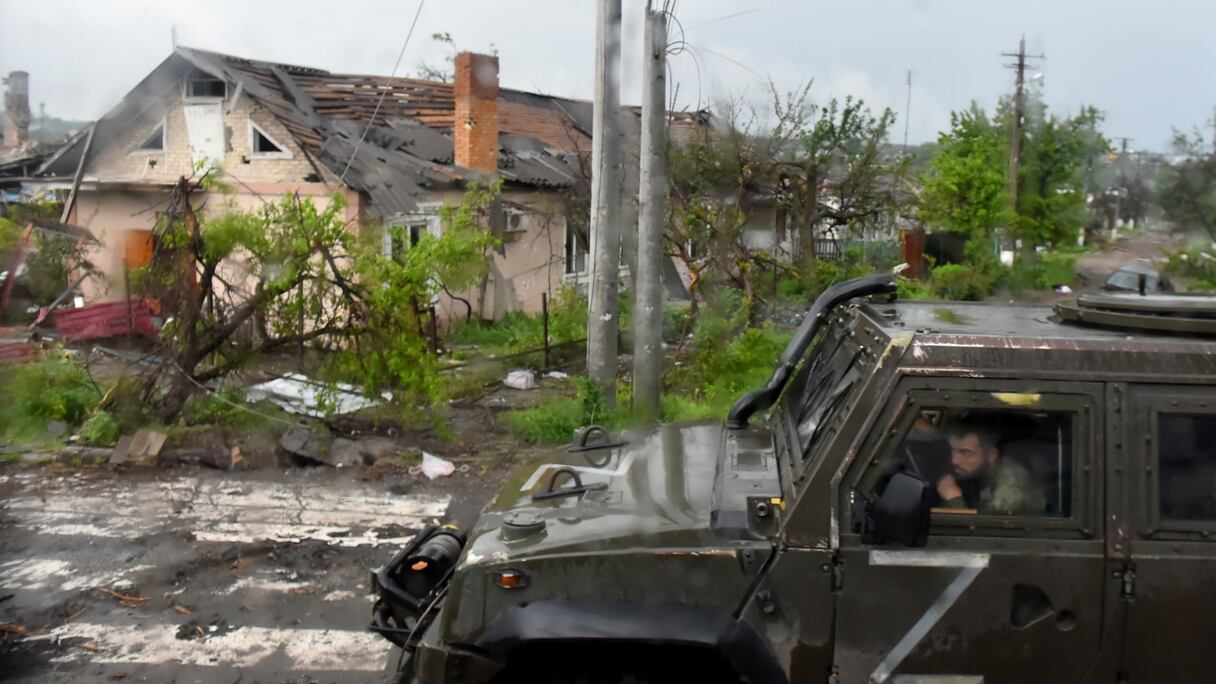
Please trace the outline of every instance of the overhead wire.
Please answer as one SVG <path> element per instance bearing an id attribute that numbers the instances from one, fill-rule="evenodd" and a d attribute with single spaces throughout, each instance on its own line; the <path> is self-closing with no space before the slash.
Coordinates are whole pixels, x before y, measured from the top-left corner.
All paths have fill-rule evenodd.
<path id="1" fill-rule="evenodd" d="M 360 149 L 370 128 L 373 124 L 387 94 L 392 86 L 386 86 L 382 91 L 370 118 L 365 125 L 362 132 L 342 173 L 339 178 L 339 184 L 342 183 Z M 390 75 L 390 79 L 395 77 L 414 31 L 426 0 L 419 0 L 419 4 Z"/>

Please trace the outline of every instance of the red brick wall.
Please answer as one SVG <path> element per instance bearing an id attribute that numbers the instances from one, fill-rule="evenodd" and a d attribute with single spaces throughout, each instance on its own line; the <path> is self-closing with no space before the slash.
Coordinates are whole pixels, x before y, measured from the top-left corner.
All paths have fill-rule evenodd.
<path id="1" fill-rule="evenodd" d="M 463 52 L 456 55 L 454 82 L 455 105 L 454 118 L 454 143 L 456 164 L 468 168 L 491 172 L 497 172 L 498 146 L 498 100 L 499 94 L 498 73 L 499 65 L 497 56 Z"/>

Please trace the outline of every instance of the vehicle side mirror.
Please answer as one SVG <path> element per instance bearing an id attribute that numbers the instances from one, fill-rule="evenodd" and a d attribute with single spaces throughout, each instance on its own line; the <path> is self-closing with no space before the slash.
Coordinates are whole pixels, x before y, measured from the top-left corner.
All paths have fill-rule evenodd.
<path id="1" fill-rule="evenodd" d="M 901 472 L 893 475 L 879 499 L 872 504 L 864 503 L 855 513 L 855 519 L 865 543 L 894 543 L 910 547 L 921 547 L 927 544 L 929 532 L 933 492 L 928 482 L 910 474 Z"/>

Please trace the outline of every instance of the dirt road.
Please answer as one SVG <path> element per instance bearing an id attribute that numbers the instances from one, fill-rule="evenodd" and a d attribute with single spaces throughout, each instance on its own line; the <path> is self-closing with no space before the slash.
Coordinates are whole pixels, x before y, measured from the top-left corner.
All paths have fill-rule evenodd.
<path id="1" fill-rule="evenodd" d="M 237 473 L 182 469 L 167 471 L 68 471 L 6 467 L 0 475 L 0 680 L 36 682 L 384 682 L 389 643 L 365 630 L 370 616 L 367 572 L 385 561 L 423 525 L 434 520 L 471 521 L 498 484 L 496 474 L 464 473 L 430 483 L 399 471 L 308 469 L 276 469 Z"/>

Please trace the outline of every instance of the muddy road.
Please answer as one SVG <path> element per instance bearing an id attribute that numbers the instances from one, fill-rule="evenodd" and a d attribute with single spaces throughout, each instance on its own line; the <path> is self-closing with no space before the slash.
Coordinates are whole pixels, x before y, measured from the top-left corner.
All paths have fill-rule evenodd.
<path id="1" fill-rule="evenodd" d="M 466 472 L 431 482 L 403 471 L 308 469 L 273 469 L 232 473 L 201 469 L 145 470 L 65 470 L 8 466 L 0 472 L 0 680 L 31 682 L 381 682 L 386 680 L 390 644 L 366 629 L 369 620 L 368 571 L 384 562 L 422 526 L 435 520 L 470 524 L 506 472 Z"/>

